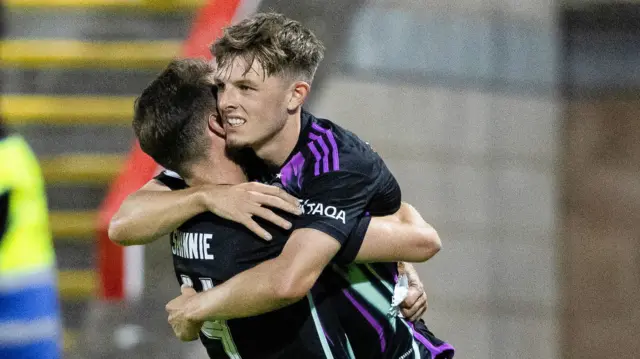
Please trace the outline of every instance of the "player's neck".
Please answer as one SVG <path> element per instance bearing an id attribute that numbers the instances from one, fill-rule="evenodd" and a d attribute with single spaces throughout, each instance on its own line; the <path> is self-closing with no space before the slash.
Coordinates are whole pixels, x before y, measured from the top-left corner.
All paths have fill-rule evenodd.
<path id="1" fill-rule="evenodd" d="M 213 159 L 203 160 L 190 167 L 190 175 L 184 179 L 189 186 L 227 184 L 238 184 L 246 182 L 247 178 L 244 172 L 240 166 L 227 158 L 222 158 L 218 159 Z"/>
<path id="2" fill-rule="evenodd" d="M 282 129 L 271 138 L 263 144 L 254 149 L 258 157 L 259 157 L 268 163 L 278 166 L 282 166 L 296 146 L 301 130 L 301 106 L 294 114 L 290 115 Z"/>

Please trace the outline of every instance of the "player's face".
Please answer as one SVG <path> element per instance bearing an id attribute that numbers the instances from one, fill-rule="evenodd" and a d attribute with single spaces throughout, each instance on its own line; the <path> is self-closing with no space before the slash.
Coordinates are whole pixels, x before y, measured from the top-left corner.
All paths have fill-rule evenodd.
<path id="1" fill-rule="evenodd" d="M 255 148 L 269 142 L 284 126 L 288 117 L 287 104 L 291 96 L 291 82 L 280 76 L 273 75 L 266 77 L 262 66 L 258 61 L 254 61 L 249 71 L 246 71 L 247 63 L 242 57 L 236 57 L 230 65 L 224 68 L 218 68 L 215 77 L 215 82 L 218 87 L 218 108 L 226 134 L 226 143 L 229 148 L 250 147 Z"/>

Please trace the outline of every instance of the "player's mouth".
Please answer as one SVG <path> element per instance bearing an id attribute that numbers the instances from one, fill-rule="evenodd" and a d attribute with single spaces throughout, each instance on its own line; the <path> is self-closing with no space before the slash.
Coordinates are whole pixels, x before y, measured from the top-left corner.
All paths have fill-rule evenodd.
<path id="1" fill-rule="evenodd" d="M 229 127 L 234 128 L 239 127 L 245 124 L 246 122 L 246 120 L 238 117 L 227 117 L 225 122 Z"/>

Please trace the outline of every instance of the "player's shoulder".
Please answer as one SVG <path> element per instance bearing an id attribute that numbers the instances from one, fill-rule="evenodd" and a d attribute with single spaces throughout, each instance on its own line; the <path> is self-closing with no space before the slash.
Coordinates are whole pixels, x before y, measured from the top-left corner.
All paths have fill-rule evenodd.
<path id="1" fill-rule="evenodd" d="M 309 133 L 309 138 L 313 140 L 314 136 L 322 136 L 328 138 L 333 137 L 337 145 L 339 151 L 349 151 L 354 149 L 360 149 L 361 145 L 363 150 L 368 147 L 366 142 L 359 137 L 358 135 L 335 122 L 331 120 L 309 114 L 309 125 L 307 126 Z"/>
<path id="2" fill-rule="evenodd" d="M 237 223 L 222 218 L 211 212 L 203 212 L 192 217 L 180 225 L 177 230 L 181 232 L 200 233 L 216 233 L 217 235 L 235 237 L 245 234 L 244 227 Z"/>
<path id="3" fill-rule="evenodd" d="M 311 173 L 315 176 L 331 173 L 358 173 L 369 175 L 375 171 L 380 160 L 369 144 L 352 132 L 330 120 L 309 115 L 309 119 L 305 129 L 302 133 L 306 144 L 301 152 L 304 162 L 304 173 L 307 175 Z"/>

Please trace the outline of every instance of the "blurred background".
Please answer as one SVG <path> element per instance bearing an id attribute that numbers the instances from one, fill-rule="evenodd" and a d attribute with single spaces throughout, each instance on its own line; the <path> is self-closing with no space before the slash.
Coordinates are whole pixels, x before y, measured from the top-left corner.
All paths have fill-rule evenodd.
<path id="1" fill-rule="evenodd" d="M 1 45 L 2 100 L 0 109 L 8 127 L 26 138 L 38 157 L 45 177 L 52 232 L 58 261 L 65 332 L 66 358 L 205 358 L 199 344 L 183 344 L 174 338 L 166 321 L 164 304 L 178 293 L 167 243 L 161 240 L 141 250 L 126 251 L 110 248 L 104 239 L 105 216 L 126 191 L 149 178 L 148 162 L 138 170 L 130 125 L 133 98 L 172 57 L 206 52 L 206 45 L 223 22 L 235 21 L 256 11 L 276 10 L 305 23 L 326 43 L 328 50 L 307 108 L 358 133 L 382 155 L 402 185 L 405 200 L 416 206 L 441 235 L 444 250 L 420 267 L 431 305 L 424 319 L 437 336 L 454 344 L 461 359 L 516 358 L 637 358 L 640 351 L 640 250 L 640 5 L 635 1 L 577 0 L 393 0 L 295 0 L 201 0 L 147 1 L 137 0 L 4 0 L 5 37 Z M 105 284 L 105 278 L 122 282 L 114 287 Z"/>

